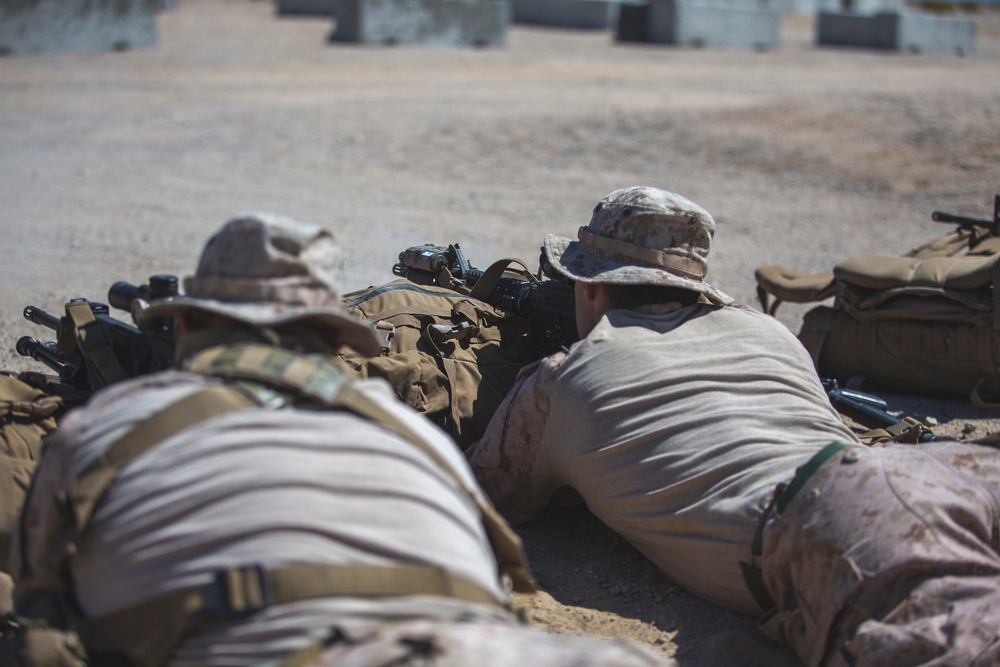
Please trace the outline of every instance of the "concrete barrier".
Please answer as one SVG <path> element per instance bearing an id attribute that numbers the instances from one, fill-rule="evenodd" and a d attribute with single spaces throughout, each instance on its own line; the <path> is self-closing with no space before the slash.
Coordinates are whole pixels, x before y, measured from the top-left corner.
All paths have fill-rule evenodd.
<path id="1" fill-rule="evenodd" d="M 0 0 L 0 54 L 31 54 L 57 52 L 124 50 L 134 48 L 153 48 L 157 43 L 156 16 L 165 6 L 162 0 Z"/>
<path id="2" fill-rule="evenodd" d="M 616 36 L 619 41 L 649 42 L 702 48 L 773 50 L 780 46 L 781 11 L 768 8 L 748 8 L 727 4 L 680 0 L 654 0 L 644 3 L 625 3 L 621 5 Z"/>
<path id="3" fill-rule="evenodd" d="M 958 17 L 943 17 L 906 11 L 881 13 L 870 16 L 842 13 L 821 12 L 818 19 L 817 40 L 818 45 L 847 46 L 914 52 L 952 52 L 962 56 L 973 53 L 975 38 L 975 20 Z"/>
<path id="4" fill-rule="evenodd" d="M 618 0 L 511 0 L 512 10 L 512 20 L 516 23 L 521 23 L 582 29 L 611 29 L 617 24 L 619 4 Z"/>
<path id="5" fill-rule="evenodd" d="M 340 0 L 277 0 L 275 9 L 278 15 L 287 16 L 336 16 L 339 3 Z"/>
<path id="6" fill-rule="evenodd" d="M 424 45 L 492 47 L 505 45 L 510 17 L 510 5 L 504 0 L 493 1 L 485 0 L 340 0 L 335 30 L 330 37 L 331 41 L 357 42 L 389 45 L 398 44 L 420 44 Z"/>
<path id="7" fill-rule="evenodd" d="M 843 13 L 871 16 L 881 13 L 889 13 L 903 11 L 907 4 L 906 0 L 818 0 L 818 12 Z"/>

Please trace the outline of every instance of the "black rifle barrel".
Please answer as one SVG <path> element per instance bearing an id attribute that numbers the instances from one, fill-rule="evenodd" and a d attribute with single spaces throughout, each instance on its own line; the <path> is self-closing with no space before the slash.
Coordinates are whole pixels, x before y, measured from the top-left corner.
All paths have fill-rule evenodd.
<path id="1" fill-rule="evenodd" d="M 991 229 L 996 225 L 995 221 L 970 217 L 948 213 L 940 211 L 933 211 L 931 216 L 933 221 L 944 223 L 951 223 L 955 224 L 980 226 Z"/>
<path id="2" fill-rule="evenodd" d="M 23 314 L 25 319 L 32 322 L 46 327 L 54 331 L 58 331 L 60 327 L 60 318 L 52 315 L 36 307 L 30 305 L 25 307 Z"/>

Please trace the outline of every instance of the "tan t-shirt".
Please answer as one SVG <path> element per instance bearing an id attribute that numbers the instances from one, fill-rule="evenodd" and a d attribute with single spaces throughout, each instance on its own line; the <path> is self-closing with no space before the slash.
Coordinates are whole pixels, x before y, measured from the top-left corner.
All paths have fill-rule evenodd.
<path id="1" fill-rule="evenodd" d="M 481 484 L 501 512 L 516 524 L 541 512 L 562 487 L 577 490 L 593 513 L 632 544 L 679 584 L 707 599 L 747 613 L 760 613 L 744 583 L 738 562 L 747 559 L 757 521 L 778 483 L 790 480 L 796 468 L 831 440 L 857 441 L 830 405 L 809 357 L 795 337 L 775 319 L 745 308 L 699 304 L 687 307 L 665 306 L 609 311 L 590 334 L 567 354 L 554 354 L 521 380 L 496 413 L 484 437 L 468 454 Z"/>
<path id="2" fill-rule="evenodd" d="M 348 412 L 286 408 L 278 410 L 247 410 L 211 419 L 167 439 L 122 469 L 96 510 L 71 563 L 77 598 L 85 614 L 99 617 L 169 591 L 210 582 L 213 571 L 252 563 L 273 566 L 287 563 L 388 565 L 399 562 L 435 565 L 467 579 L 504 601 L 493 556 L 477 508 L 455 480 L 423 451 L 381 427 Z M 372 600 L 347 598 L 313 600 L 271 607 L 249 619 L 191 633 L 171 657 L 169 665 L 268 665 L 328 633 L 333 626 L 412 618 L 503 617 L 501 609 L 431 596 Z M 46 527 L 57 511 L 55 492 L 136 423 L 213 381 L 197 375 L 175 371 L 115 385 L 97 394 L 87 408 L 70 414 L 46 449 L 25 512 L 27 566 L 37 579 L 43 579 L 52 537 Z M 464 458 L 451 441 L 426 420 L 397 401 L 384 381 L 359 381 L 356 387 L 424 434 L 469 486 L 476 486 Z"/>

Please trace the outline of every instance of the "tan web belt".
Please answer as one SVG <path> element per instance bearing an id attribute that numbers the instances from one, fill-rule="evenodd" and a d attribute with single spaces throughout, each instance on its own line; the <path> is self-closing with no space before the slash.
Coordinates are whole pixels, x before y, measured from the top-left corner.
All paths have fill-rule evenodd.
<path id="1" fill-rule="evenodd" d="M 448 597 L 491 606 L 502 606 L 501 601 L 479 585 L 431 565 L 401 563 L 382 566 L 353 564 L 341 565 L 300 564 L 266 568 L 256 565 L 219 571 L 208 585 L 171 592 L 89 622 L 87 642 L 91 646 L 116 650 L 128 647 L 127 655 L 140 667 L 159 665 L 188 628 L 196 625 L 244 618 L 271 606 L 313 599 L 340 597 L 391 597 L 421 595 Z"/>

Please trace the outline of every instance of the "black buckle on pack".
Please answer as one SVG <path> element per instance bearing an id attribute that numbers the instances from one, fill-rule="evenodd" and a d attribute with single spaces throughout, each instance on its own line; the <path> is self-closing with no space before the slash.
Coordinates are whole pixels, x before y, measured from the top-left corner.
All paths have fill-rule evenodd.
<path id="1" fill-rule="evenodd" d="M 203 607 L 204 611 L 215 616 L 240 618 L 254 614 L 271 605 L 273 597 L 266 570 L 263 565 L 256 564 L 248 566 L 219 571 L 214 576 L 213 582 L 205 586 L 202 592 Z"/>

